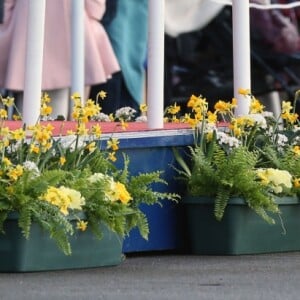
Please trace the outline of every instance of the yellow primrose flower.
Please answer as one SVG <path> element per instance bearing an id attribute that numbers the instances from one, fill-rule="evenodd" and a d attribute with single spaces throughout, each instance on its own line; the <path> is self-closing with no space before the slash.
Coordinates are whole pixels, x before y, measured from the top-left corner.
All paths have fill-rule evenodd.
<path id="1" fill-rule="evenodd" d="M 111 139 L 107 141 L 107 149 L 112 149 L 113 151 L 117 151 L 119 148 L 119 140 L 116 138 L 111 138 Z"/>
<path id="2" fill-rule="evenodd" d="M 85 231 L 87 228 L 88 222 L 86 221 L 81 220 L 77 221 L 76 227 L 78 230 Z"/>
<path id="3" fill-rule="evenodd" d="M 300 188 L 300 178 L 295 178 L 293 181 L 293 186 L 296 188 Z"/>
<path id="4" fill-rule="evenodd" d="M 298 146 L 294 146 L 292 150 L 296 155 L 300 155 L 300 146 L 296 145 Z"/>
<path id="5" fill-rule="evenodd" d="M 80 195 L 82 194 L 78 191 L 64 186 L 60 186 L 62 187 L 59 187 L 59 191 L 63 193 L 65 196 L 69 198 L 68 204 L 68 208 L 70 209 L 77 210 L 82 210 L 82 206 L 85 205 L 85 198 Z"/>
<path id="6" fill-rule="evenodd" d="M 57 206 L 64 215 L 68 215 L 69 214 L 68 209 L 69 206 L 71 201 L 70 197 L 62 190 L 60 188 L 56 188 L 56 187 L 51 186 L 47 189 L 46 193 L 41 196 L 40 199 L 48 202 L 52 204 L 53 205 Z"/>
<path id="7" fill-rule="evenodd" d="M 128 191 L 127 190 L 124 184 L 119 182 L 116 182 L 115 186 L 116 190 L 116 192 L 120 201 L 124 204 L 127 204 L 132 198 Z"/>

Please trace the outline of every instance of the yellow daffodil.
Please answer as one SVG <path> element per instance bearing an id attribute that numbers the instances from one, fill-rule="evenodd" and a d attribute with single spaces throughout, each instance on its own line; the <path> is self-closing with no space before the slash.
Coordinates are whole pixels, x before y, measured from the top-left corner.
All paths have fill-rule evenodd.
<path id="1" fill-rule="evenodd" d="M 97 94 L 97 98 L 100 97 L 103 101 L 107 96 L 107 92 L 106 92 L 102 90 Z"/>
<path id="2" fill-rule="evenodd" d="M 77 220 L 76 228 L 81 231 L 86 231 L 88 223 L 87 221 L 79 220 L 78 222 Z"/>
<path id="3" fill-rule="evenodd" d="M 146 104 L 140 104 L 140 110 L 142 113 L 147 112 L 148 108 Z"/>
<path id="4" fill-rule="evenodd" d="M 112 149 L 113 151 L 117 151 L 119 148 L 119 140 L 116 138 L 112 138 L 108 140 L 107 143 L 107 149 Z"/>

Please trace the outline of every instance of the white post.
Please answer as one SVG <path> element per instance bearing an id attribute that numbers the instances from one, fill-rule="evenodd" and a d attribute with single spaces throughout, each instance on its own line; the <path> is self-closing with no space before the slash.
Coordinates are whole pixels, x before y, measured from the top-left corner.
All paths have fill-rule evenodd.
<path id="1" fill-rule="evenodd" d="M 85 13 L 84 4 L 84 0 L 72 0 L 72 17 L 71 15 L 72 20 L 71 25 L 72 29 L 71 40 L 71 63 L 72 67 L 71 84 L 71 93 L 79 92 L 83 102 L 84 96 L 84 61 L 85 57 L 84 50 L 85 46 L 84 45 L 84 11 Z"/>
<path id="2" fill-rule="evenodd" d="M 238 88 L 251 89 L 251 65 L 250 42 L 250 35 L 249 0 L 232 0 L 232 13 L 233 35 L 233 60 L 234 82 L 234 95 L 238 101 L 238 106 L 235 112 L 236 115 L 245 115 L 249 113 L 250 100 L 238 94 Z"/>
<path id="3" fill-rule="evenodd" d="M 147 91 L 148 117 L 148 127 L 151 129 L 163 128 L 164 95 L 164 18 L 165 4 L 163 0 L 149 0 L 149 27 L 148 48 Z"/>
<path id="4" fill-rule="evenodd" d="M 46 4 L 46 0 L 29 0 L 29 6 L 27 34 L 26 54 L 25 71 L 24 93 L 23 106 L 23 124 L 32 125 L 36 123 L 40 115 L 41 88 L 42 84 L 42 73 L 43 57 L 44 35 L 45 12 Z"/>

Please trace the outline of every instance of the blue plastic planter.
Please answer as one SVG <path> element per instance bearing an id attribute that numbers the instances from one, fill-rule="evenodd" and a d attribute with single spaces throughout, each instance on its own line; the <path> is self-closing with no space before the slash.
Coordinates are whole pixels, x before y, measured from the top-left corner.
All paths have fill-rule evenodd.
<path id="1" fill-rule="evenodd" d="M 160 186 L 161 191 L 182 194 L 184 187 L 179 184 L 175 177 L 179 176 L 171 165 L 175 166 L 175 160 L 173 152 L 174 147 L 185 147 L 193 144 L 193 138 L 192 131 L 187 129 L 180 129 L 176 130 L 166 130 L 139 132 L 120 134 L 120 149 L 130 157 L 130 171 L 132 175 L 142 172 L 148 172 L 160 170 L 164 172 L 162 177 L 168 182 L 167 186 Z M 183 213 L 178 204 L 168 201 L 163 201 L 163 206 L 157 205 L 150 206 L 144 205 L 141 208 L 147 216 L 150 228 L 150 233 L 148 241 L 142 238 L 137 230 L 133 230 L 128 237 L 124 239 L 123 250 L 124 253 L 149 251 L 172 250 L 180 250 L 185 246 L 183 230 Z M 119 159 L 120 163 L 123 159 Z"/>

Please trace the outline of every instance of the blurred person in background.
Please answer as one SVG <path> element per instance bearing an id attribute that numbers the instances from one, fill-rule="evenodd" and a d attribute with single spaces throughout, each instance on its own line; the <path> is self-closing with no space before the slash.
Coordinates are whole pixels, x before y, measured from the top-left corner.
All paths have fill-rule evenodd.
<path id="1" fill-rule="evenodd" d="M 71 84 L 71 10 L 72 0 L 51 0 L 46 2 L 45 27 L 43 62 L 42 85 L 42 91 L 47 92 L 52 100 L 51 105 L 53 109 L 52 116 L 60 115 L 67 119 L 69 108 L 69 104 L 70 96 L 69 91 Z M 21 111 L 23 103 L 22 103 L 24 84 L 26 49 L 27 23 L 29 0 L 4 0 L 3 13 L 3 21 L 0 25 L 0 87 L 14 92 L 17 99 L 16 103 Z M 106 32 L 99 20 L 101 20 L 105 12 L 106 0 L 85 0 L 85 85 L 89 86 L 100 83 L 106 82 L 115 72 L 119 71 L 119 65 Z"/>

